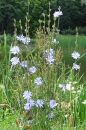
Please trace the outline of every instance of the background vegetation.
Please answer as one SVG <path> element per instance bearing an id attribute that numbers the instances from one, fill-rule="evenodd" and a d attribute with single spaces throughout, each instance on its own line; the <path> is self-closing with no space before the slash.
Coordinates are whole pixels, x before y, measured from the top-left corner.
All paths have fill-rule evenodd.
<path id="1" fill-rule="evenodd" d="M 29 5 L 28 7 L 29 3 L 27 5 L 28 0 L 20 0 L 22 1 L 16 0 L 2 0 L 4 1 L 0 1 L 0 34 L 3 34 L 4 30 L 8 33 L 14 34 L 14 25 L 13 27 L 14 18 L 16 19 L 17 23 L 18 34 L 19 32 L 20 34 L 19 26 L 19 22 L 18 22 L 21 18 L 22 24 L 23 29 L 25 25 L 25 15 L 27 11 L 28 10 L 30 17 L 30 35 L 31 37 L 34 36 L 35 33 L 38 26 L 39 26 L 38 21 L 40 19 L 44 20 L 43 19 L 43 15 L 42 14 L 43 12 L 46 13 L 45 19 L 47 20 L 48 18 L 48 10 L 49 6 L 48 4 L 49 0 L 31 0 L 30 3 L 30 8 Z M 51 9 L 52 7 L 51 14 L 51 26 L 53 22 L 53 13 L 58 10 L 58 6 L 61 6 L 61 9 L 63 13 L 63 15 L 60 20 L 60 25 L 61 33 L 64 34 L 75 34 L 75 30 L 74 30 L 76 26 L 79 27 L 79 33 L 82 34 L 86 34 L 86 6 L 85 1 L 81 0 L 50 0 L 51 4 Z M 47 22 L 46 25 L 47 27 Z"/>

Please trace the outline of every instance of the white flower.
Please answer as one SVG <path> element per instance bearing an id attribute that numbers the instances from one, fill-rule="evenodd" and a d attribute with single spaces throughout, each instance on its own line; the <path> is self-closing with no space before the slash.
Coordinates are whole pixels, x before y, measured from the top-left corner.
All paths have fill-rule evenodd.
<path id="1" fill-rule="evenodd" d="M 86 104 L 86 100 L 85 99 L 82 103 L 82 104 Z"/>
<path id="2" fill-rule="evenodd" d="M 52 55 L 48 55 L 48 58 L 47 56 L 46 61 L 50 64 L 52 64 L 55 60 L 53 56 Z"/>
<path id="3" fill-rule="evenodd" d="M 71 54 L 74 59 L 76 59 L 80 58 L 80 54 L 78 52 L 74 52 Z"/>
<path id="4" fill-rule="evenodd" d="M 63 15 L 62 11 L 55 11 L 55 13 L 53 15 L 55 18 L 61 16 L 59 15 Z"/>
<path id="5" fill-rule="evenodd" d="M 29 110 L 35 105 L 34 100 L 31 99 L 30 98 L 24 106 L 24 109 L 27 110 Z"/>
<path id="6" fill-rule="evenodd" d="M 52 42 L 55 43 L 56 43 L 56 39 L 52 39 Z"/>
<path id="7" fill-rule="evenodd" d="M 37 77 L 34 81 L 35 84 L 39 86 L 40 85 L 42 85 L 42 81 L 43 82 L 41 77 Z"/>
<path id="8" fill-rule="evenodd" d="M 74 87 L 71 86 L 71 83 L 68 83 L 64 84 L 59 84 L 59 88 L 60 88 L 65 91 L 66 90 L 70 90 L 68 91 L 74 90 Z"/>
<path id="9" fill-rule="evenodd" d="M 51 108 L 53 108 L 57 106 L 59 104 L 55 102 L 57 101 L 53 100 L 50 100 L 49 104 L 47 105 Z"/>
<path id="10" fill-rule="evenodd" d="M 29 68 L 29 72 L 32 74 L 36 72 L 36 68 L 37 67 L 33 66 Z"/>
<path id="11" fill-rule="evenodd" d="M 32 97 L 32 92 L 31 92 L 27 90 L 27 92 L 26 90 L 23 94 L 24 99 L 28 100 L 29 99 Z"/>
<path id="12" fill-rule="evenodd" d="M 76 70 L 80 69 L 80 66 L 75 63 L 73 63 L 73 68 Z"/>
<path id="13" fill-rule="evenodd" d="M 20 50 L 18 46 L 15 46 L 11 48 L 10 51 L 11 53 L 15 55 L 16 54 L 18 54 Z"/>
<path id="14" fill-rule="evenodd" d="M 41 107 L 39 108 L 43 107 L 44 101 L 42 99 L 38 99 L 36 102 L 36 107 Z"/>
<path id="15" fill-rule="evenodd" d="M 12 58 L 10 59 L 12 60 L 10 60 L 13 66 L 14 65 L 15 66 L 16 65 L 20 62 L 19 59 L 20 58 L 14 57 Z"/>
<path id="16" fill-rule="evenodd" d="M 27 67 L 27 61 L 23 61 L 19 64 L 24 68 Z"/>
<path id="17" fill-rule="evenodd" d="M 70 91 L 75 89 L 74 88 L 74 87 L 71 86 L 71 83 L 67 83 L 66 85 L 66 89 Z"/>

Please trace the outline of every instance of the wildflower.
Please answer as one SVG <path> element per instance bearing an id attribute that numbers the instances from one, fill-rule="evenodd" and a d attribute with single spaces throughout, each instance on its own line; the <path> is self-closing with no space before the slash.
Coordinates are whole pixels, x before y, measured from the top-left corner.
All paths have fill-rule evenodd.
<path id="1" fill-rule="evenodd" d="M 55 60 L 53 56 L 52 55 L 48 55 L 48 58 L 47 56 L 46 61 L 50 64 L 52 64 Z"/>
<path id="2" fill-rule="evenodd" d="M 16 65 L 20 62 L 19 59 L 20 58 L 14 57 L 12 58 L 10 59 L 12 60 L 10 60 L 13 66 L 14 65 L 15 66 Z"/>
<path id="3" fill-rule="evenodd" d="M 44 101 L 42 99 L 38 99 L 36 102 L 36 107 L 41 107 L 39 108 L 43 107 Z"/>
<path id="4" fill-rule="evenodd" d="M 71 54 L 74 59 L 76 59 L 80 58 L 80 54 L 78 52 L 74 52 Z"/>
<path id="5" fill-rule="evenodd" d="M 31 92 L 27 90 L 27 92 L 26 90 L 23 94 L 24 99 L 28 100 L 29 99 L 32 97 L 32 92 Z"/>
<path id="6" fill-rule="evenodd" d="M 59 88 L 62 88 L 60 89 L 65 88 L 65 85 L 63 84 L 59 84 Z"/>
<path id="7" fill-rule="evenodd" d="M 61 30 L 57 30 L 58 34 L 60 31 Z"/>
<path id="8" fill-rule="evenodd" d="M 28 124 L 33 122 L 34 120 L 32 118 L 31 120 L 27 120 L 27 122 Z"/>
<path id="9" fill-rule="evenodd" d="M 53 108 L 57 106 L 59 104 L 57 103 L 56 102 L 56 101 L 52 99 L 52 101 L 51 99 L 48 105 L 50 108 Z"/>
<path id="10" fill-rule="evenodd" d="M 85 99 L 82 103 L 82 104 L 86 104 L 86 100 Z"/>
<path id="11" fill-rule="evenodd" d="M 34 100 L 30 99 L 28 100 L 27 101 L 27 102 L 24 106 L 25 111 L 26 110 L 29 110 L 35 105 Z"/>
<path id="12" fill-rule="evenodd" d="M 20 51 L 18 46 L 15 46 L 11 48 L 10 51 L 13 55 L 14 53 L 14 55 L 19 53 L 19 51 Z"/>
<path id="13" fill-rule="evenodd" d="M 68 91 L 74 90 L 74 86 L 73 88 L 70 83 L 67 83 L 63 84 L 59 84 L 59 88 L 60 88 L 65 91 L 66 90 L 70 90 Z"/>
<path id="14" fill-rule="evenodd" d="M 62 11 L 55 11 L 54 15 L 53 13 L 54 18 L 56 18 L 60 16 L 61 15 L 63 15 Z"/>
<path id="15" fill-rule="evenodd" d="M 33 66 L 29 68 L 29 72 L 32 74 L 36 72 L 36 68 L 37 67 Z"/>
<path id="16" fill-rule="evenodd" d="M 56 43 L 56 39 L 52 39 L 52 42 L 55 43 Z"/>
<path id="17" fill-rule="evenodd" d="M 22 35 L 16 37 L 17 39 L 18 40 L 25 44 L 28 44 L 30 42 L 30 38 L 28 37 L 26 37 Z"/>
<path id="18" fill-rule="evenodd" d="M 80 69 L 80 66 L 75 63 L 73 63 L 73 68 L 76 70 Z"/>
<path id="19" fill-rule="evenodd" d="M 43 54 L 44 57 L 47 57 L 49 55 L 53 55 L 54 54 L 54 50 L 51 48 L 46 50 L 45 51 Z"/>
<path id="20" fill-rule="evenodd" d="M 45 15 L 43 11 L 42 15 L 44 16 Z"/>
<path id="21" fill-rule="evenodd" d="M 30 38 L 28 37 L 24 37 L 26 38 L 22 41 L 24 44 L 28 44 L 30 42 Z"/>
<path id="22" fill-rule="evenodd" d="M 37 77 L 34 81 L 35 84 L 39 86 L 40 85 L 42 85 L 42 81 L 43 82 L 41 77 Z"/>
<path id="23" fill-rule="evenodd" d="M 21 35 L 16 37 L 18 39 L 16 40 L 23 41 L 24 37 L 25 36 Z"/>
<path id="24" fill-rule="evenodd" d="M 53 55 L 54 53 L 54 51 L 51 47 L 50 49 L 48 49 L 44 52 L 48 55 Z"/>
<path id="25" fill-rule="evenodd" d="M 54 112 L 53 114 L 52 112 L 48 114 L 48 118 L 51 119 L 54 117 Z"/>
<path id="26" fill-rule="evenodd" d="M 27 66 L 27 61 L 23 61 L 19 64 L 24 68 L 28 67 Z"/>
<path id="27" fill-rule="evenodd" d="M 72 87 L 70 83 L 67 83 L 66 85 L 66 89 L 70 91 L 75 89 L 73 88 L 75 87 Z"/>

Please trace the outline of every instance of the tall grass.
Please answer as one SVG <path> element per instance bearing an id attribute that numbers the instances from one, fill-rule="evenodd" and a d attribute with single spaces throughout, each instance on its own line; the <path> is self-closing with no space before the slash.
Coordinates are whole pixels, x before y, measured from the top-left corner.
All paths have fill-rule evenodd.
<path id="1" fill-rule="evenodd" d="M 74 35 L 59 35 L 57 38 L 60 44 L 63 49 L 73 49 L 74 48 L 75 50 L 75 46 L 76 36 Z M 78 35 L 77 43 L 78 49 L 79 50 L 80 49 L 84 49 L 85 51 L 86 47 L 86 36 L 82 35 Z"/>

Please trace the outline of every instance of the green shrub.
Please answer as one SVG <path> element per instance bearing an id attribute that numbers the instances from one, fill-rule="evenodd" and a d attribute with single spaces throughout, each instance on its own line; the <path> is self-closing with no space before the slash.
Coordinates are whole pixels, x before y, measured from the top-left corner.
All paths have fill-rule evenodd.
<path id="1" fill-rule="evenodd" d="M 65 30 L 61 31 L 62 34 L 66 34 L 69 35 L 67 34 L 71 35 L 75 35 L 76 33 L 76 31 L 70 28 L 66 29 L 63 29 Z"/>
<path id="2" fill-rule="evenodd" d="M 86 27 L 79 27 L 78 30 L 79 34 L 86 35 Z"/>

